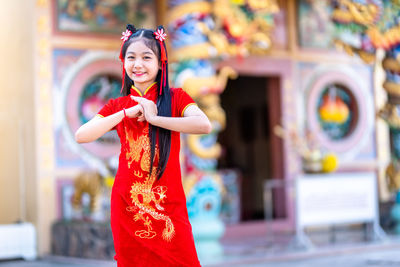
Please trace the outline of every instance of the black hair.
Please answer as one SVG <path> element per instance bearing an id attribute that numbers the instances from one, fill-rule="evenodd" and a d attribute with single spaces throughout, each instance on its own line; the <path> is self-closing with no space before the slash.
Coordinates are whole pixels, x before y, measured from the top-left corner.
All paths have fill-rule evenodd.
<path id="1" fill-rule="evenodd" d="M 149 124 L 149 135 L 151 148 L 150 163 L 150 168 L 149 173 L 152 174 L 155 155 L 155 150 L 157 142 L 157 138 L 158 136 L 159 156 L 159 160 L 157 168 L 157 179 L 159 180 L 164 173 L 168 160 L 170 152 L 171 136 L 171 132 L 172 131 Z M 151 49 L 158 58 L 161 65 L 161 49 L 164 49 L 166 54 L 166 49 L 165 42 L 162 42 L 163 48 L 160 47 L 160 42 L 155 39 L 154 35 L 154 31 L 147 29 L 136 29 L 131 25 L 128 24 L 127 29 L 133 33 L 128 38 L 124 43 L 121 49 L 120 57 L 122 61 L 124 60 L 127 48 L 134 42 L 141 40 L 147 47 Z M 165 83 L 161 80 L 162 76 L 162 69 L 159 70 L 156 79 L 157 85 L 162 87 L 162 91 L 161 96 L 158 92 L 156 103 L 159 116 L 171 117 L 171 92 L 169 87 L 168 74 L 168 64 L 166 63 L 164 71 L 165 79 Z M 131 87 L 135 84 L 123 70 L 123 76 L 122 94 L 125 96 L 129 96 Z M 159 25 L 158 29 L 163 29 L 163 27 Z"/>

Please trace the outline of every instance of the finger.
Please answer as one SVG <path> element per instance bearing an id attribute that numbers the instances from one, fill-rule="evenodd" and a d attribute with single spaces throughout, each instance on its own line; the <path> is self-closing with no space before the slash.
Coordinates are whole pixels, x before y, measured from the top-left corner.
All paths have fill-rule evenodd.
<path id="1" fill-rule="evenodd" d="M 130 96 L 130 98 L 138 103 L 139 103 L 139 101 L 136 97 L 132 96 Z"/>
<path id="2" fill-rule="evenodd" d="M 141 105 L 142 105 L 143 109 L 144 108 L 148 107 L 152 102 L 153 104 L 153 102 L 143 97 L 134 97 L 134 100 Z"/>
<path id="3" fill-rule="evenodd" d="M 137 102 L 141 104 L 142 104 L 144 99 L 141 97 L 131 96 L 131 100 L 132 99 Z"/>
<path id="4" fill-rule="evenodd" d="M 144 111 L 143 107 L 139 104 L 137 106 L 137 110 L 136 111 L 138 112 L 136 112 L 138 115 L 144 112 Z"/>

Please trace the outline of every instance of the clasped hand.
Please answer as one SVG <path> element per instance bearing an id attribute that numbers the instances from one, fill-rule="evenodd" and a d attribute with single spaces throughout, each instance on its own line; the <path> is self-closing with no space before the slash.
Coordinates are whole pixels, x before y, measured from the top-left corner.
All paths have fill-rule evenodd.
<path id="1" fill-rule="evenodd" d="M 157 107 L 155 103 L 145 98 L 141 97 L 139 97 L 131 96 L 131 100 L 132 99 L 138 103 L 138 104 L 130 108 L 126 109 L 126 115 L 131 118 L 135 118 L 137 117 L 139 122 L 147 121 L 147 122 L 151 123 L 153 118 L 157 117 L 157 111 L 158 113 Z"/>

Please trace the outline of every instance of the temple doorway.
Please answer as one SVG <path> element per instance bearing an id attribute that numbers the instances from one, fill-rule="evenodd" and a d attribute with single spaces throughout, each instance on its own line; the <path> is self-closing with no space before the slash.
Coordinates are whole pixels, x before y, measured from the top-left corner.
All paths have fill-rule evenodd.
<path id="1" fill-rule="evenodd" d="M 219 142 L 223 148 L 223 153 L 219 160 L 219 169 L 234 169 L 239 173 L 240 211 L 240 222 L 254 221 L 268 219 L 282 218 L 286 216 L 285 200 L 284 191 L 279 189 L 274 190 L 272 203 L 265 201 L 264 183 L 269 179 L 283 179 L 282 154 L 282 141 L 273 134 L 273 127 L 280 123 L 281 111 L 281 97 L 278 77 L 239 76 L 236 80 L 229 80 L 225 91 L 221 94 L 221 105 L 226 113 L 227 122 L 225 130 L 220 133 Z"/>

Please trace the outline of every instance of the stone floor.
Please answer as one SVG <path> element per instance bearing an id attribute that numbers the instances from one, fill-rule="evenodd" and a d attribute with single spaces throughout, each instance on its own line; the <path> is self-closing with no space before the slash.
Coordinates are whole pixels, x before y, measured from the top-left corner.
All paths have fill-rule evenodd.
<path id="1" fill-rule="evenodd" d="M 362 227 L 345 228 L 325 229 L 315 229 L 307 233 L 314 246 L 308 249 L 295 243 L 292 234 L 288 233 L 284 234 L 245 236 L 221 239 L 225 254 L 219 258 L 201 258 L 203 267 L 221 267 L 225 266 L 234 267 L 238 266 L 243 267 L 250 266 L 259 267 L 263 266 L 286 267 L 349 267 L 400 266 L 400 237 L 388 235 L 387 240 L 369 240 Z M 74 266 L 89 267 L 116 267 L 116 263 L 111 261 L 101 261 L 53 256 L 47 256 L 36 261 L 28 262 L 20 260 L 6 261 L 0 261 L 0 267 L 70 267 Z"/>
<path id="2" fill-rule="evenodd" d="M 214 263 L 210 262 L 203 266 L 212 267 L 221 267 L 225 266 L 240 267 L 250 266 L 259 267 L 263 266 L 290 267 L 308 267 L 312 266 L 317 267 L 333 267 L 390 266 L 400 266 L 400 240 L 395 241 L 367 243 L 348 245 L 337 245 L 330 247 L 315 248 L 309 251 L 278 251 L 278 250 L 255 254 L 247 256 L 242 255 L 237 257 L 227 257 L 223 260 Z"/>
<path id="3" fill-rule="evenodd" d="M 348 246 L 338 247 L 334 249 L 320 249 L 310 252 L 272 253 L 262 256 L 263 255 L 245 257 L 227 258 L 214 263 L 203 264 L 204 267 L 221 267 L 225 266 L 240 267 L 252 266 L 255 267 L 308 267 L 312 266 L 317 267 L 349 267 L 400 266 L 400 242 L 391 242 L 384 244 L 365 244 L 354 246 Z M 0 266 L 5 267 L 104 267 L 116 267 L 116 263 L 107 261 L 101 261 L 49 256 L 40 260 L 28 262 L 18 260 L 14 261 L 0 262 Z"/>

